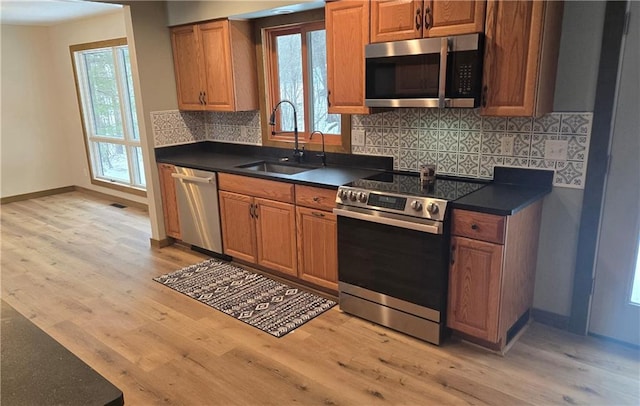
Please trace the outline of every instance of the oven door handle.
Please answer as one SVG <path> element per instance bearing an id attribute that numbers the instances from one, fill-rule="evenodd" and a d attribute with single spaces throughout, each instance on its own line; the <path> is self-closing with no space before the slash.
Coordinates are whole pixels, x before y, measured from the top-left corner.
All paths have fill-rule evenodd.
<path id="1" fill-rule="evenodd" d="M 371 222 L 408 229 L 435 234 L 442 234 L 442 226 L 440 223 L 436 224 L 426 224 L 419 222 L 408 221 L 387 217 L 382 214 L 375 215 L 338 208 L 334 208 L 333 213 L 340 216 Z"/>

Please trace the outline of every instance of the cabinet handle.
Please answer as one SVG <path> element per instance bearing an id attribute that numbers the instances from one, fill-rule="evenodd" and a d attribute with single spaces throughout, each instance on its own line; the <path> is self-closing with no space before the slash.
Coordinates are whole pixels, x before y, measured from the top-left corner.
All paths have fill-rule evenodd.
<path id="1" fill-rule="evenodd" d="M 419 7 L 416 11 L 416 15 L 415 19 L 416 25 L 416 31 L 419 31 L 421 27 L 422 17 L 420 8 Z"/>
<path id="2" fill-rule="evenodd" d="M 452 266 L 455 262 L 455 254 L 456 246 L 454 245 L 453 244 L 451 248 L 450 259 L 450 263 Z"/>
<path id="3" fill-rule="evenodd" d="M 325 214 L 317 212 L 312 212 L 312 215 L 316 217 L 325 217 Z"/>
<path id="4" fill-rule="evenodd" d="M 478 225 L 474 223 L 474 224 L 471 225 L 471 229 L 474 230 L 478 230 L 479 228 L 479 226 Z"/>
<path id="5" fill-rule="evenodd" d="M 203 96 L 202 101 L 203 105 L 206 105 L 206 93 L 207 92 L 203 91 Z"/>
<path id="6" fill-rule="evenodd" d="M 199 94 L 199 103 L 202 104 L 203 104 L 202 101 L 202 91 L 200 91 Z"/>
<path id="7" fill-rule="evenodd" d="M 430 17 L 431 11 L 429 7 L 426 7 L 424 13 L 424 29 L 426 30 L 430 27 L 431 23 L 430 21 L 431 19 Z"/>
<path id="8" fill-rule="evenodd" d="M 488 88 L 486 84 L 483 88 L 482 93 L 482 107 L 486 107 L 487 105 L 487 96 Z"/>
<path id="9" fill-rule="evenodd" d="M 258 219 L 258 204 L 254 204 L 254 218 L 257 219 Z"/>
<path id="10" fill-rule="evenodd" d="M 253 204 L 252 203 L 250 204 L 249 213 L 251 218 L 254 218 Z"/>
<path id="11" fill-rule="evenodd" d="M 315 197 L 313 197 L 313 201 L 317 203 L 318 202 L 320 202 L 321 198 L 317 196 Z"/>
<path id="12" fill-rule="evenodd" d="M 327 92 L 327 101 L 328 107 L 331 107 L 330 96 L 331 93 L 329 89 Z"/>

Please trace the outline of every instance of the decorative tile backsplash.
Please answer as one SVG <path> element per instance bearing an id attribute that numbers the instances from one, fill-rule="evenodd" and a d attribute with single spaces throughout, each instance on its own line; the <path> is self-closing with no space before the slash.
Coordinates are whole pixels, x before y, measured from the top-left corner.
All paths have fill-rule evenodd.
<path id="1" fill-rule="evenodd" d="M 584 188 L 593 113 L 552 113 L 539 118 L 510 117 L 506 118 L 480 116 L 478 109 L 430 109 L 409 108 L 395 109 L 377 114 L 352 116 L 352 130 L 365 132 L 364 145 L 352 145 L 352 153 L 394 157 L 394 169 L 416 171 L 422 163 L 436 163 L 438 173 L 476 178 L 492 179 L 494 166 L 505 166 L 555 170 L 554 186 Z M 206 140 L 243 144 L 262 145 L 259 111 L 231 113 L 217 112 L 184 112 L 174 110 L 151 113 L 155 147 Z"/>
<path id="2" fill-rule="evenodd" d="M 253 111 L 232 113 L 210 112 L 192 112 L 172 110 L 168 111 L 151 112 L 151 118 L 154 137 L 154 143 L 155 147 L 177 144 L 188 143 L 205 140 L 243 144 L 261 145 L 261 131 L 259 111 Z"/>
<path id="3" fill-rule="evenodd" d="M 555 170 L 554 185 L 575 188 L 583 188 L 584 184 L 593 113 L 552 113 L 539 118 L 510 117 L 506 118 L 479 116 L 479 109 L 428 109 L 411 108 L 392 110 L 370 115 L 352 115 L 352 129 L 365 131 L 364 145 L 351 145 L 354 154 L 394 156 L 394 169 L 416 171 L 422 163 L 435 163 L 439 174 L 492 179 L 494 166 L 505 166 Z"/>

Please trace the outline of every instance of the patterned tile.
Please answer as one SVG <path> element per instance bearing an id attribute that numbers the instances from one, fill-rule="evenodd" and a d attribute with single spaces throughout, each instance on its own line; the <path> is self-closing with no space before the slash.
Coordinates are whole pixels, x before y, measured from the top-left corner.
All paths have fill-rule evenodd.
<path id="1" fill-rule="evenodd" d="M 427 164 L 437 164 L 438 160 L 438 153 L 435 151 L 422 151 L 422 150 L 418 152 L 418 165 Z"/>
<path id="2" fill-rule="evenodd" d="M 458 175 L 464 176 L 477 177 L 479 173 L 480 154 L 458 154 Z"/>
<path id="3" fill-rule="evenodd" d="M 533 158 L 529 160 L 529 166 L 530 168 L 541 169 L 555 169 L 556 163 L 557 162 L 553 160 L 537 159 Z"/>
<path id="4" fill-rule="evenodd" d="M 474 131 L 460 131 L 459 136 L 459 152 L 464 153 L 476 153 L 480 152 L 481 145 L 482 133 Z"/>
<path id="5" fill-rule="evenodd" d="M 496 155 L 500 154 L 501 148 L 501 139 L 502 133 L 489 132 L 485 132 L 482 134 L 481 147 L 481 153 L 484 155 Z"/>
<path id="6" fill-rule="evenodd" d="M 441 109 L 429 108 L 424 108 L 426 109 L 421 109 L 420 114 L 420 128 L 427 129 L 438 129 L 439 123 L 439 116 Z"/>
<path id="7" fill-rule="evenodd" d="M 419 132 L 419 141 L 418 139 L 419 144 L 418 146 L 420 150 L 429 150 L 436 151 L 438 142 L 438 130 L 428 130 L 420 129 Z"/>
<path id="8" fill-rule="evenodd" d="M 380 147 L 383 143 L 383 132 L 382 128 L 374 127 L 375 128 L 370 128 L 366 131 L 365 140 L 365 146 L 369 147 L 370 146 Z"/>
<path id="9" fill-rule="evenodd" d="M 379 112 L 381 113 L 370 114 L 372 115 L 367 116 L 368 126 L 373 127 L 382 127 L 383 123 L 383 113 Z"/>
<path id="10" fill-rule="evenodd" d="M 370 155 L 381 156 L 382 154 L 382 147 L 370 146 L 365 146 L 365 150 L 366 154 Z"/>
<path id="11" fill-rule="evenodd" d="M 502 117 L 482 117 L 482 129 L 485 131 L 498 132 L 502 132 L 506 131 L 507 119 Z"/>
<path id="12" fill-rule="evenodd" d="M 560 128 L 560 132 L 563 134 L 574 134 L 585 135 L 591 132 L 592 119 L 592 113 L 562 113 L 561 117 L 562 116 Z"/>
<path id="13" fill-rule="evenodd" d="M 520 157 L 529 157 L 531 150 L 531 134 L 513 134 L 514 143 L 513 152 L 513 156 Z"/>
<path id="14" fill-rule="evenodd" d="M 406 149 L 400 148 L 399 153 L 399 162 L 398 166 L 400 170 L 418 171 L 418 150 L 414 149 Z"/>
<path id="15" fill-rule="evenodd" d="M 504 164 L 505 166 L 516 167 L 525 168 L 529 167 L 529 160 L 528 158 L 524 158 L 514 157 L 509 156 L 504 158 Z"/>
<path id="16" fill-rule="evenodd" d="M 588 137 L 586 136 L 574 135 L 569 137 L 568 141 L 567 154 L 567 158 L 568 160 L 584 162 L 587 160 L 588 146 Z"/>
<path id="17" fill-rule="evenodd" d="M 455 130 L 439 130 L 438 141 L 437 147 L 439 152 L 458 152 L 458 137 L 459 133 Z"/>
<path id="18" fill-rule="evenodd" d="M 393 157 L 393 166 L 394 170 L 398 170 L 399 168 L 399 148 L 393 148 L 383 147 L 382 150 L 382 154 L 380 155 Z"/>
<path id="19" fill-rule="evenodd" d="M 460 125 L 460 109 L 442 109 L 440 113 L 439 120 L 439 129 L 459 129 Z"/>
<path id="20" fill-rule="evenodd" d="M 399 128 L 399 116 L 398 109 L 392 109 L 382 113 L 382 126 L 386 128 L 392 127 L 395 128 Z"/>
<path id="21" fill-rule="evenodd" d="M 506 130 L 509 132 L 518 133 L 531 133 L 533 128 L 533 119 L 529 117 L 509 117 L 507 122 L 507 126 Z"/>
<path id="22" fill-rule="evenodd" d="M 533 132 L 538 133 L 558 133 L 560 128 L 561 113 L 550 113 L 538 118 L 533 118 Z"/>
<path id="23" fill-rule="evenodd" d="M 395 148 L 399 147 L 400 132 L 398 128 L 391 128 L 383 127 L 383 131 L 382 144 L 385 147 L 395 147 Z"/>
<path id="24" fill-rule="evenodd" d="M 482 129 L 482 118 L 480 115 L 479 109 L 461 109 L 460 122 L 459 130 L 476 130 L 478 131 Z"/>
<path id="25" fill-rule="evenodd" d="M 456 153 L 442 152 L 438 152 L 437 173 L 446 174 L 456 174 L 457 172 L 458 157 Z"/>
<path id="26" fill-rule="evenodd" d="M 410 129 L 406 128 L 401 128 L 400 131 L 399 144 L 400 148 L 414 149 L 417 150 L 419 145 L 418 138 L 419 140 L 419 130 L 414 128 Z"/>
<path id="27" fill-rule="evenodd" d="M 415 108 L 405 108 L 403 109 L 399 109 L 399 128 L 420 128 L 420 110 Z"/>
<path id="28" fill-rule="evenodd" d="M 533 134 L 531 138 L 530 153 L 530 158 L 540 158 L 540 159 L 544 158 L 545 142 L 547 138 L 547 134 Z"/>
<path id="29" fill-rule="evenodd" d="M 479 177 L 484 178 L 493 178 L 494 166 L 500 166 L 504 165 L 504 157 L 498 156 L 482 155 L 480 159 Z"/>
<path id="30" fill-rule="evenodd" d="M 354 154 L 363 155 L 367 154 L 365 147 L 363 146 L 352 145 L 351 147 L 353 155 Z"/>
<path id="31" fill-rule="evenodd" d="M 554 185 L 561 185 L 566 187 L 579 188 L 583 188 L 586 173 L 586 166 L 581 162 L 572 162 L 558 161 L 556 164 L 556 169 L 554 181 Z"/>

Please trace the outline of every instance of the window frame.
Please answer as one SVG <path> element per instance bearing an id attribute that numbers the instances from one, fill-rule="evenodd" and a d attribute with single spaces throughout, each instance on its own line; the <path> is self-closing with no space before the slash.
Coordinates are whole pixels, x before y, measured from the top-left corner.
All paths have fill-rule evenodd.
<path id="1" fill-rule="evenodd" d="M 116 138 L 94 134 L 94 127 L 90 124 L 94 118 L 92 108 L 86 107 L 83 102 L 83 94 L 86 94 L 86 69 L 78 67 L 76 53 L 86 51 L 110 48 L 114 55 L 114 65 L 122 65 L 122 59 L 118 57 L 116 48 L 128 46 L 126 37 L 108 40 L 74 45 L 69 46 L 81 121 L 87 162 L 89 170 L 90 182 L 95 185 L 145 197 L 147 196 L 146 187 L 147 189 L 143 162 L 140 162 L 140 167 L 134 166 L 134 159 L 138 159 L 137 148 L 143 149 L 138 128 L 138 139 L 136 140 L 133 126 L 135 124 L 130 110 L 135 109 L 135 105 L 127 107 L 128 101 L 123 103 L 130 95 L 127 80 L 123 66 L 117 66 L 115 74 L 120 104 L 119 108 L 122 121 L 123 133 L 123 138 Z M 101 164 L 99 152 L 99 143 L 105 143 L 121 145 L 125 148 L 127 156 L 127 165 L 130 178 L 129 182 L 124 182 L 120 180 L 97 175 L 94 171 L 94 164 L 97 169 Z M 145 185 L 134 183 L 137 178 L 145 181 Z"/>
<path id="2" fill-rule="evenodd" d="M 268 32 L 283 31 L 290 30 L 302 25 L 313 26 L 320 26 L 325 30 L 324 10 L 320 9 L 280 16 L 268 17 L 256 20 L 255 25 L 257 52 L 259 62 L 260 103 L 262 131 L 262 145 L 283 148 L 292 148 L 293 138 L 293 132 L 272 136 L 272 127 L 268 125 L 269 117 L 275 104 L 273 100 L 279 100 L 279 88 L 274 87 L 273 83 L 270 79 L 277 73 L 272 68 L 269 58 L 278 58 L 273 51 L 273 43 L 269 38 Z M 351 153 L 351 115 L 341 113 L 341 135 L 327 136 L 325 142 L 326 151 L 330 152 Z M 299 132 L 299 141 L 308 150 L 318 151 L 322 148 L 321 137 L 315 136 L 309 141 L 309 128 Z M 309 110 L 305 108 L 305 123 L 309 123 Z M 303 52 L 303 64 L 307 64 L 307 52 Z M 303 69 L 303 75 L 308 75 L 308 68 Z M 305 94 L 311 90 L 305 86 Z M 307 28 L 306 32 L 315 30 Z M 305 95 L 305 101 L 310 100 Z"/>

